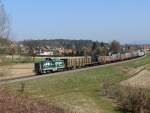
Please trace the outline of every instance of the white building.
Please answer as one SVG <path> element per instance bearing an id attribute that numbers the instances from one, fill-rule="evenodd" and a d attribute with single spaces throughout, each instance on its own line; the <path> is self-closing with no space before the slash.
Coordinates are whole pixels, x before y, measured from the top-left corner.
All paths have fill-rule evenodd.
<path id="1" fill-rule="evenodd" d="M 53 56 L 55 54 L 51 51 L 49 52 L 41 52 L 40 55 L 45 56 L 49 56 L 47 55 Z"/>

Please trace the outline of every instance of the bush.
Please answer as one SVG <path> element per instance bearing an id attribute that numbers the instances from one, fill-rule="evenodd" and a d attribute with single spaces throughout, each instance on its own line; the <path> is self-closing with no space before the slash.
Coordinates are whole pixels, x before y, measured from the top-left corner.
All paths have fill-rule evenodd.
<path id="1" fill-rule="evenodd" d="M 120 110 L 126 113 L 150 113 L 150 89 L 141 88 L 135 87 L 120 86 L 116 84 L 115 84 L 110 80 L 106 80 L 108 81 L 104 81 L 104 83 L 102 85 L 101 90 L 101 94 L 104 96 L 106 96 L 117 101 L 119 110 Z"/>
<path id="2" fill-rule="evenodd" d="M 118 99 L 119 103 L 120 101 L 121 108 L 129 111 L 132 113 L 150 113 L 150 90 L 148 89 L 140 88 L 123 87 L 121 88 L 120 89 L 120 95 Z"/>

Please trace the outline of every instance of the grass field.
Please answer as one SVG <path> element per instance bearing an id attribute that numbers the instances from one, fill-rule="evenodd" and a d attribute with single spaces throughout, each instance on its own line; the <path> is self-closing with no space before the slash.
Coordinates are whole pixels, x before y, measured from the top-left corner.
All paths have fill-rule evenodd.
<path id="1" fill-rule="evenodd" d="M 33 57 L 31 56 L 24 56 L 14 55 L 12 60 L 12 56 L 11 55 L 7 55 L 6 57 L 5 55 L 5 60 L 6 58 L 8 62 L 13 63 L 33 63 Z M 38 61 L 42 60 L 46 57 L 35 57 L 34 60 L 35 62 Z"/>
<path id="2" fill-rule="evenodd" d="M 107 98 L 107 97 L 101 95 L 102 90 L 102 86 L 106 81 L 111 83 L 112 86 L 116 86 L 119 85 L 120 81 L 126 80 L 130 76 L 127 76 L 128 72 L 135 68 L 137 68 L 143 65 L 148 64 L 150 63 L 150 56 L 148 56 L 144 58 L 137 61 L 132 61 L 128 63 L 121 64 L 113 66 L 104 67 L 96 69 L 68 74 L 66 74 L 58 76 L 53 76 L 40 79 L 23 82 L 25 83 L 25 89 L 24 93 L 28 95 L 30 95 L 34 98 L 39 98 L 65 107 L 69 107 L 72 110 L 77 112 L 75 113 L 122 113 L 122 112 L 118 110 L 116 105 L 112 100 Z M 20 83 L 16 83 L 11 85 L 11 88 L 17 91 L 20 87 Z"/>

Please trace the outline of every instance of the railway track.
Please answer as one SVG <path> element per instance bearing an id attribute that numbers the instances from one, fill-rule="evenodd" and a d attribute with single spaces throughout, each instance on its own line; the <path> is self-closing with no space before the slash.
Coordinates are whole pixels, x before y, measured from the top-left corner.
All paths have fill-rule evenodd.
<path id="1" fill-rule="evenodd" d="M 134 59 L 132 59 L 124 61 L 117 62 L 113 63 L 100 65 L 91 67 L 87 67 L 73 70 L 65 71 L 57 72 L 48 74 L 40 75 L 35 76 L 37 75 L 32 75 L 21 77 L 12 78 L 8 79 L 0 80 L 0 85 L 3 85 L 17 82 L 21 82 L 29 80 L 39 79 L 51 76 L 60 76 L 64 74 L 67 74 L 77 72 L 89 70 L 98 68 L 103 67 L 113 66 L 114 65 L 121 64 L 132 61 L 138 60 L 143 58 L 147 56 L 145 54 L 145 56 Z"/>

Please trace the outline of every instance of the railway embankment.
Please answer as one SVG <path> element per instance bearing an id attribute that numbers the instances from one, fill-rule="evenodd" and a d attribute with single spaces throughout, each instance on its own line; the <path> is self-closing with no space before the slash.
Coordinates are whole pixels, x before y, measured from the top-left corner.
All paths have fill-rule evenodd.
<path id="1" fill-rule="evenodd" d="M 129 76 L 132 76 L 130 78 L 126 80 L 121 82 L 121 85 L 131 87 L 146 88 L 150 88 L 150 64 L 148 64 L 137 68 L 132 71 L 134 72 L 131 72 Z"/>
<path id="2" fill-rule="evenodd" d="M 128 79 L 123 81 L 121 81 L 120 86 L 118 90 L 119 97 L 118 95 L 117 99 L 122 109 L 126 110 L 126 112 L 131 111 L 129 112 L 136 113 L 149 113 L 150 109 L 150 77 L 150 64 L 148 64 L 137 68 L 134 70 L 133 71 L 130 76 L 132 76 Z"/>

